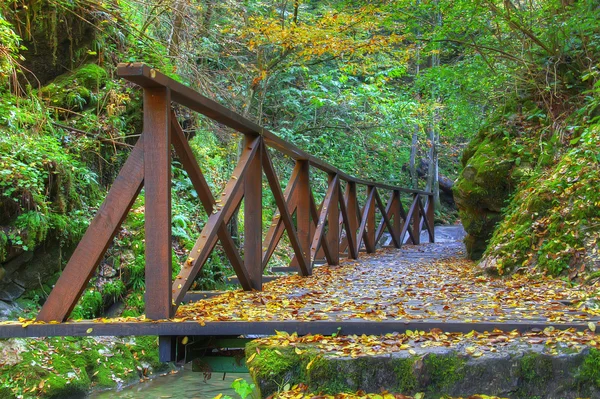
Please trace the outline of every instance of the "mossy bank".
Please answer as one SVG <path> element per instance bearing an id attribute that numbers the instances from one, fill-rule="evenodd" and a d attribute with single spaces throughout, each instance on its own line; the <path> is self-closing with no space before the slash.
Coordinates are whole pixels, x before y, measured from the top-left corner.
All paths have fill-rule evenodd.
<path id="1" fill-rule="evenodd" d="M 0 397 L 8 399 L 13 398 L 52 398 L 85 397 L 90 390 L 100 390 L 121 387 L 157 374 L 172 371 L 172 366 L 158 361 L 157 337 L 115 338 L 86 338 L 62 337 L 45 339 L 13 339 L 0 341 L 1 362 L 0 367 Z"/>
<path id="2" fill-rule="evenodd" d="M 432 347 L 416 351 L 402 351 L 384 355 L 353 357 L 341 357 L 334 354 L 320 352 L 310 345 L 286 346 L 267 346 L 249 343 L 246 348 L 246 355 L 249 371 L 263 398 L 279 391 L 289 390 L 291 386 L 301 383 L 307 385 L 307 391 L 317 394 L 335 394 L 345 392 L 378 392 L 382 390 L 410 395 L 422 392 L 427 397 L 437 398 L 445 395 L 462 396 L 481 394 L 520 399 L 537 397 L 551 399 L 567 399 L 583 397 L 600 397 L 600 352 L 595 349 L 567 350 L 552 354 L 544 352 L 543 346 L 516 347 L 476 357 L 465 354 L 464 350 Z"/>

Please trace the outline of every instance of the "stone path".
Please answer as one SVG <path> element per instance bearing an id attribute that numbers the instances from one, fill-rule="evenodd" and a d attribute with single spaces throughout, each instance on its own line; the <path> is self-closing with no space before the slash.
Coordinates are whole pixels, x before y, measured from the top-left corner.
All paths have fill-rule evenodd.
<path id="1" fill-rule="evenodd" d="M 259 321 L 282 320 L 408 320 L 479 322 L 484 321 L 503 322 L 525 320 L 559 323 L 599 320 L 600 313 L 596 310 L 574 306 L 594 295 L 598 287 L 570 287 L 570 283 L 540 276 L 515 276 L 499 279 L 480 275 L 475 264 L 464 259 L 463 242 L 454 240 L 462 235 L 461 227 L 450 226 L 436 230 L 440 243 L 415 246 L 406 245 L 401 250 L 386 248 L 374 254 L 362 254 L 358 261 L 349 260 L 336 267 L 323 266 L 315 268 L 313 276 L 305 278 L 296 275 L 283 277 L 265 285 L 263 293 L 235 291 L 180 307 L 176 317 L 187 320 L 211 321 L 236 320 Z"/>

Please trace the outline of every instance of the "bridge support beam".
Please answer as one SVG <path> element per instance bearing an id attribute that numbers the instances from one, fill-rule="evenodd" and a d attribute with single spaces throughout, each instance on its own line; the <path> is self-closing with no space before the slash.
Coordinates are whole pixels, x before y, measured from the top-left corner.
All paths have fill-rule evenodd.
<path id="1" fill-rule="evenodd" d="M 262 290 L 262 275 L 263 271 L 262 264 L 262 178 L 261 157 L 262 145 L 258 145 L 258 148 L 252 160 L 250 160 L 244 184 L 244 262 L 245 266 L 248 271 L 252 288 L 256 290 Z M 244 140 L 244 147 L 250 148 L 251 141 L 261 139 L 249 138 L 246 136 Z"/>
<path id="2" fill-rule="evenodd" d="M 339 215 L 339 177 L 335 174 L 329 174 L 329 183 L 331 191 L 331 196 L 327 212 L 327 220 L 328 230 L 326 238 L 328 243 L 329 250 L 331 254 L 332 259 L 328 259 L 329 265 L 338 265 L 340 256 L 339 255 L 340 232 Z"/>
<path id="3" fill-rule="evenodd" d="M 144 160 L 145 188 L 145 251 L 146 265 L 145 272 L 146 294 L 146 317 L 153 320 L 166 319 L 172 317 L 172 294 L 171 290 L 172 280 L 171 217 L 171 143 L 170 128 L 171 104 L 170 91 L 167 87 L 144 89 Z"/>

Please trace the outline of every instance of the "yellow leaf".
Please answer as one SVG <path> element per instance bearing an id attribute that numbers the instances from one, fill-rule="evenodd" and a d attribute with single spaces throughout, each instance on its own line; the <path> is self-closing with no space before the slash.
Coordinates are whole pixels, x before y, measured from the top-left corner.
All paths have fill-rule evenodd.
<path id="1" fill-rule="evenodd" d="M 313 359 L 307 364 L 306 369 L 307 370 L 309 370 L 311 367 L 313 363 L 316 359 L 315 357 L 314 359 Z"/>
<path id="2" fill-rule="evenodd" d="M 252 362 L 252 359 L 253 361 L 256 355 L 256 353 L 252 354 L 246 361 L 246 363 L 248 363 Z"/>
<path id="3" fill-rule="evenodd" d="M 87 335 L 88 334 L 92 333 L 93 329 L 94 328 L 88 328 L 86 331 Z"/>
<path id="4" fill-rule="evenodd" d="M 594 332 L 596 331 L 596 327 L 595 323 L 591 322 L 590 323 L 589 321 L 588 326 L 590 330 L 590 331 Z"/>
<path id="5" fill-rule="evenodd" d="M 295 353 L 299 355 L 300 355 L 305 352 L 299 349 L 300 348 L 295 348 Z"/>
<path id="6" fill-rule="evenodd" d="M 281 352 L 278 350 L 274 350 L 274 352 L 280 356 L 283 356 Z"/>
<path id="7" fill-rule="evenodd" d="M 224 395 L 221 393 L 217 395 L 212 399 L 222 399 L 220 398 Z"/>
<path id="8" fill-rule="evenodd" d="M 187 336 L 183 338 L 181 343 L 184 345 L 185 345 L 189 342 L 189 338 Z"/>
<path id="9" fill-rule="evenodd" d="M 416 351 L 413 349 L 409 349 L 408 351 L 411 355 L 415 356 L 413 355 L 416 355 Z"/>

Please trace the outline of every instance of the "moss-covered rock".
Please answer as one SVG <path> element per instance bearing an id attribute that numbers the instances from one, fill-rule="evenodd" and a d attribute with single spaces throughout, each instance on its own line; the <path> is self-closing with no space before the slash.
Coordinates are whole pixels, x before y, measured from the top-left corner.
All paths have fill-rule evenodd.
<path id="1" fill-rule="evenodd" d="M 459 349 L 431 347 L 412 355 L 405 351 L 383 355 L 349 357 L 327 352 L 318 352 L 307 343 L 296 346 L 272 346 L 250 343 L 247 347 L 247 358 L 250 373 L 263 398 L 288 389 L 297 384 L 303 384 L 308 392 L 318 395 L 358 392 L 379 392 L 383 390 L 410 396 L 422 391 L 428 397 L 464 397 L 477 394 L 493 395 L 515 399 L 539 397 L 573 399 L 581 397 L 600 397 L 600 375 L 599 371 L 600 352 L 595 349 L 566 347 L 554 353 L 547 352 L 543 345 L 536 348 L 516 343 L 508 347 L 476 357 L 471 356 Z"/>
<path id="2" fill-rule="evenodd" d="M 471 144 L 462 159 L 464 169 L 453 188 L 455 199 L 463 225 L 468 234 L 465 241 L 469 258 L 474 259 L 479 259 L 484 251 L 497 223 L 502 219 L 501 211 L 514 186 L 511 172 L 514 166 L 514 162 L 506 151 L 504 142 L 492 135 L 488 136 L 482 134 L 478 140 Z"/>
<path id="3" fill-rule="evenodd" d="M 97 96 L 99 89 L 105 85 L 108 79 L 108 75 L 105 69 L 95 64 L 88 64 L 78 68 L 72 72 L 63 74 L 41 89 L 42 97 L 52 106 L 65 110 L 81 111 L 97 104 Z"/>
<path id="4" fill-rule="evenodd" d="M 171 366 L 159 362 L 157 337 L 144 337 L 115 339 L 62 337 L 45 339 L 17 339 L 8 341 L 10 347 L 19 346 L 19 358 L 0 367 L 0 397 L 5 398 L 30 397 L 55 398 L 76 397 L 85 397 L 92 388 L 113 388 L 125 385 L 156 372 L 164 371 Z"/>

